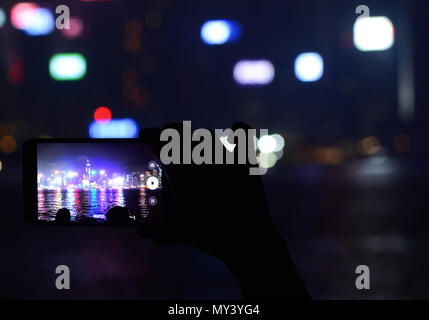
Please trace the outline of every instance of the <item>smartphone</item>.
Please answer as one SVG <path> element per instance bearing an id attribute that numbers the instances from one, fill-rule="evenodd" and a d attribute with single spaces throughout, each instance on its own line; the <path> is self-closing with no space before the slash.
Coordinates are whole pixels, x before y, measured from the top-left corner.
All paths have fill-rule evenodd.
<path id="1" fill-rule="evenodd" d="M 162 199 L 165 176 L 162 166 L 157 156 L 148 144 L 143 143 L 137 139 L 31 139 L 24 144 L 23 157 L 24 201 L 24 216 L 31 224 L 56 225 L 96 225 L 117 226 L 136 225 L 162 218 Z"/>

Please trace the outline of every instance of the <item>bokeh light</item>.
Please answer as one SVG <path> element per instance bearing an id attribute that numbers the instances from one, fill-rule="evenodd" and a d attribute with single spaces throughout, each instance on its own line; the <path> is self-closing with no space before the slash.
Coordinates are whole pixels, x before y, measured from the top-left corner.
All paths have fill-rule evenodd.
<path id="1" fill-rule="evenodd" d="M 112 118 L 112 114 L 109 108 L 104 106 L 101 106 L 96 109 L 94 113 L 94 120 L 98 123 L 102 124 L 104 123 L 108 123 Z"/>
<path id="2" fill-rule="evenodd" d="M 270 168 L 274 167 L 277 162 L 277 157 L 275 153 L 273 152 L 269 153 L 259 153 L 257 157 L 258 163 L 260 167 L 265 168 Z"/>
<path id="3" fill-rule="evenodd" d="M 17 144 L 15 138 L 11 136 L 3 136 L 0 141 L 0 149 L 2 152 L 7 154 L 12 153 L 16 150 Z"/>
<path id="4" fill-rule="evenodd" d="M 299 54 L 295 60 L 295 74 L 298 79 L 303 82 L 310 82 L 317 81 L 323 76 L 324 68 L 324 63 L 322 58 L 319 53 L 313 52 L 309 52 L 305 53 Z"/>
<path id="5" fill-rule="evenodd" d="M 31 22 L 23 30 L 27 35 L 34 36 L 41 36 L 49 34 L 54 30 L 55 26 L 55 22 L 53 14 L 49 9 L 43 8 L 38 8 L 33 11 L 31 18 Z"/>
<path id="6" fill-rule="evenodd" d="M 356 48 L 361 51 L 374 51 L 387 50 L 393 45 L 394 41 L 394 27 L 391 21 L 387 17 L 381 16 L 376 17 L 361 17 L 357 18 L 354 24 L 353 31 L 353 41 Z"/>
<path id="7" fill-rule="evenodd" d="M 276 147 L 276 141 L 273 137 L 269 135 L 264 135 L 266 136 L 262 136 L 258 141 L 258 147 L 261 152 L 267 154 L 275 151 Z"/>
<path id="8" fill-rule="evenodd" d="M 314 159 L 317 163 L 329 165 L 338 165 L 342 163 L 344 161 L 345 157 L 344 151 L 340 148 L 336 147 L 319 147 L 314 150 Z"/>
<path id="9" fill-rule="evenodd" d="M 1 7 L 0 9 L 0 27 L 1 29 L 4 25 L 6 21 L 6 15 L 3 9 Z"/>
<path id="10" fill-rule="evenodd" d="M 135 120 L 131 119 L 112 119 L 109 123 L 104 123 L 92 122 L 89 127 L 89 136 L 92 138 L 134 138 L 138 136 L 139 128 Z"/>
<path id="11" fill-rule="evenodd" d="M 237 62 L 233 70 L 233 76 L 236 82 L 241 85 L 266 85 L 272 82 L 274 78 L 275 70 L 273 65 L 270 61 L 266 60 L 242 60 Z"/>
<path id="12" fill-rule="evenodd" d="M 85 58 L 82 54 L 78 53 L 60 53 L 52 56 L 49 63 L 49 68 L 50 74 L 52 78 L 58 81 L 65 81 L 80 80 L 85 76 L 87 67 Z"/>
<path id="13" fill-rule="evenodd" d="M 84 28 L 84 24 L 82 20 L 79 18 L 75 17 L 71 17 L 70 20 L 70 29 L 61 29 L 61 32 L 65 38 L 71 40 L 80 37 L 83 32 Z"/>
<path id="14" fill-rule="evenodd" d="M 37 4 L 36 4 L 32 2 L 21 2 L 23 3 L 18 3 L 14 5 L 11 9 L 10 15 L 11 17 L 11 23 L 14 28 L 19 29 L 21 30 L 26 28 L 30 23 L 31 19 L 32 19 L 33 11 L 38 8 Z"/>
<path id="15" fill-rule="evenodd" d="M 364 155 L 372 155 L 376 154 L 379 150 L 380 149 L 380 145 L 379 141 L 376 137 L 372 136 L 368 136 L 370 137 L 366 137 L 360 141 L 359 140 L 358 147 L 359 151 Z"/>
<path id="16" fill-rule="evenodd" d="M 204 23 L 201 28 L 200 34 L 202 39 L 206 44 L 213 45 L 219 45 L 235 40 L 239 37 L 241 32 L 240 29 L 241 29 L 238 23 L 226 20 L 211 20 Z"/>
<path id="17" fill-rule="evenodd" d="M 41 8 L 35 3 L 30 2 L 28 3 L 19 3 L 13 6 L 11 10 L 11 22 L 13 26 L 17 29 L 22 30 L 28 35 L 33 36 L 40 36 L 50 34 L 54 30 L 55 24 L 55 20 L 52 11 L 46 8 Z"/>
<path id="18" fill-rule="evenodd" d="M 283 150 L 279 150 L 281 151 L 275 151 L 274 153 L 276 156 L 277 160 L 281 159 L 282 158 L 284 153 Z"/>
<path id="19" fill-rule="evenodd" d="M 284 142 L 284 140 L 282 136 L 278 134 L 273 134 L 275 135 L 265 135 L 261 137 L 258 139 L 257 144 L 258 148 L 260 152 L 268 154 L 269 153 L 275 153 L 277 157 L 277 160 L 281 158 L 283 154 Z"/>
<path id="20" fill-rule="evenodd" d="M 270 136 L 275 140 L 276 145 L 273 151 L 276 152 L 281 152 L 284 147 L 285 143 L 284 138 L 279 134 L 274 134 Z"/>

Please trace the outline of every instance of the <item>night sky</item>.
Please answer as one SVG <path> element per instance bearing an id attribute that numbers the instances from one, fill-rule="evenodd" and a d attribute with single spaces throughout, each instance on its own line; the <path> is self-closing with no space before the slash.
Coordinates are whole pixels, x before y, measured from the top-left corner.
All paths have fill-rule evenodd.
<path id="1" fill-rule="evenodd" d="M 84 172 L 87 159 L 89 159 L 91 164 L 91 169 L 100 170 L 112 171 L 127 173 L 134 171 L 144 171 L 148 169 L 148 162 L 156 159 L 149 146 L 142 143 L 112 143 L 39 143 L 37 148 L 38 158 L 38 172 L 49 173 L 55 170 L 72 170 L 80 173 Z"/>

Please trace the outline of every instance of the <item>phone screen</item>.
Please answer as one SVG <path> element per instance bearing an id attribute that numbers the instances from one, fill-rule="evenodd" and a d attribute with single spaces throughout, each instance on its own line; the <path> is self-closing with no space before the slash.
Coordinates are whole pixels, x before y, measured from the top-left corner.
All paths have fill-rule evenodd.
<path id="1" fill-rule="evenodd" d="M 36 143 L 37 163 L 37 221 L 42 223 L 81 224 L 107 224 L 112 225 L 135 224 L 144 222 L 152 219 L 159 214 L 162 186 L 162 168 L 155 155 L 147 144 L 136 142 L 110 142 L 40 142 Z"/>

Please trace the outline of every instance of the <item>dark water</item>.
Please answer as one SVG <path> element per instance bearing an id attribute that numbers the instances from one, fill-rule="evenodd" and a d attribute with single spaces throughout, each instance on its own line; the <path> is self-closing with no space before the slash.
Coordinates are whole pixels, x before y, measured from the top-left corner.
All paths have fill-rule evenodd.
<path id="1" fill-rule="evenodd" d="M 85 189 L 49 190 L 38 190 L 38 216 L 39 220 L 50 221 L 54 221 L 56 213 L 59 209 L 64 207 L 70 210 L 71 214 L 71 220 L 76 221 L 83 218 L 94 218 L 101 222 L 106 220 L 106 215 L 107 211 L 115 206 L 125 207 L 138 218 L 146 217 L 149 213 L 149 209 L 147 201 L 147 190 L 143 188 L 141 189 Z"/>

